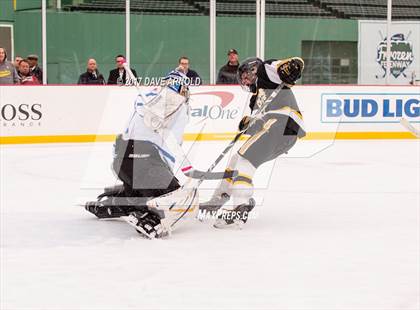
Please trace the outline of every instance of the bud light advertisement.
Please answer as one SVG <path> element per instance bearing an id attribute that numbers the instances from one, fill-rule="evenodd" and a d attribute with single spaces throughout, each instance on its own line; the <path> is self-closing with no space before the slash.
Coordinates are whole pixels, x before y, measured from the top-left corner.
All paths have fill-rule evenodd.
<path id="1" fill-rule="evenodd" d="M 326 123 L 396 123 L 403 117 L 412 122 L 420 122 L 420 92 L 414 93 L 325 93 L 321 94 L 321 122 Z"/>

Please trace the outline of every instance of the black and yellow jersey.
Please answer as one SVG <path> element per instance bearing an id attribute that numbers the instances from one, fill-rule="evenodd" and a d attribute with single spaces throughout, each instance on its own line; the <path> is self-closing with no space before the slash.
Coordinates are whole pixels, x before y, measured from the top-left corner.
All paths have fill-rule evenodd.
<path id="1" fill-rule="evenodd" d="M 296 132 L 297 136 L 302 138 L 306 134 L 303 127 L 303 117 L 298 105 L 295 97 L 290 87 L 285 85 L 281 91 L 272 100 L 265 110 L 265 115 L 274 117 L 277 115 L 284 115 L 289 117 L 287 127 L 292 131 Z M 277 72 L 277 67 L 285 60 L 267 60 L 260 65 L 257 71 L 257 78 L 255 84 L 250 88 L 253 93 L 249 105 L 252 111 L 260 108 L 271 94 L 282 82 Z"/>

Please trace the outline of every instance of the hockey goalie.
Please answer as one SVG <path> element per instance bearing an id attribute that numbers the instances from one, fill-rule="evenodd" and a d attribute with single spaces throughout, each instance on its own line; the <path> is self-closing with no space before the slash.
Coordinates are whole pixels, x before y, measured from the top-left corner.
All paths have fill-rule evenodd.
<path id="1" fill-rule="evenodd" d="M 171 231 L 171 227 L 184 212 L 180 207 L 175 208 L 150 208 L 147 203 L 151 199 L 177 190 L 178 195 L 182 194 L 179 181 L 175 176 L 174 167 L 178 159 L 179 149 L 182 142 L 184 130 L 189 118 L 189 96 L 188 79 L 180 70 L 173 70 L 165 77 L 163 85 L 145 93 L 140 92 L 135 102 L 133 113 L 124 132 L 117 136 L 114 146 L 114 157 L 112 165 L 113 170 L 122 184 L 110 188 L 106 188 L 103 194 L 99 195 L 97 201 L 87 202 L 84 207 L 99 218 L 109 218 L 124 217 L 130 225 L 134 226 L 138 232 L 150 238 L 168 235 Z M 198 196 L 190 206 L 188 214 L 195 209 L 198 202 Z"/>

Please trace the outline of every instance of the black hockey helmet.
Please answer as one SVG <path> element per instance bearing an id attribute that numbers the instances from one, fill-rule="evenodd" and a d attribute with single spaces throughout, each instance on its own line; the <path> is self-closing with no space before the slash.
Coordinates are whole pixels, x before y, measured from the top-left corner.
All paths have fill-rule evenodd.
<path id="1" fill-rule="evenodd" d="M 261 59 L 254 57 L 253 57 L 245 59 L 238 68 L 237 77 L 239 84 L 247 91 L 251 91 L 251 86 L 255 84 L 257 79 L 257 72 L 259 68 L 259 67 L 263 65 L 263 61 Z"/>

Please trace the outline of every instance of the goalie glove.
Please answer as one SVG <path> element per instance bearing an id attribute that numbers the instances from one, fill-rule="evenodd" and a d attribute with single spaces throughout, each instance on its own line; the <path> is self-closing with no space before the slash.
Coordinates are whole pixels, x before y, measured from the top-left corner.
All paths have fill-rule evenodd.
<path id="1" fill-rule="evenodd" d="M 188 104 L 189 96 L 189 89 L 187 83 L 187 77 L 180 72 L 172 71 L 164 79 L 164 85 L 157 90 L 151 91 L 153 92 L 149 93 L 153 95 L 152 99 L 144 104 L 144 124 L 153 130 L 157 130 L 168 126 L 177 112 L 181 109 L 181 107 Z"/>
<path id="2" fill-rule="evenodd" d="M 286 59 L 281 61 L 277 68 L 277 71 L 281 80 L 287 84 L 291 85 L 295 85 L 296 81 L 301 77 L 302 72 L 304 68 L 304 62 L 301 58 L 297 57 L 293 57 L 293 58 Z"/>
<path id="3" fill-rule="evenodd" d="M 162 128 L 164 123 L 164 119 L 158 116 L 152 112 L 145 110 L 144 117 L 144 121 L 145 125 L 155 131 Z"/>

